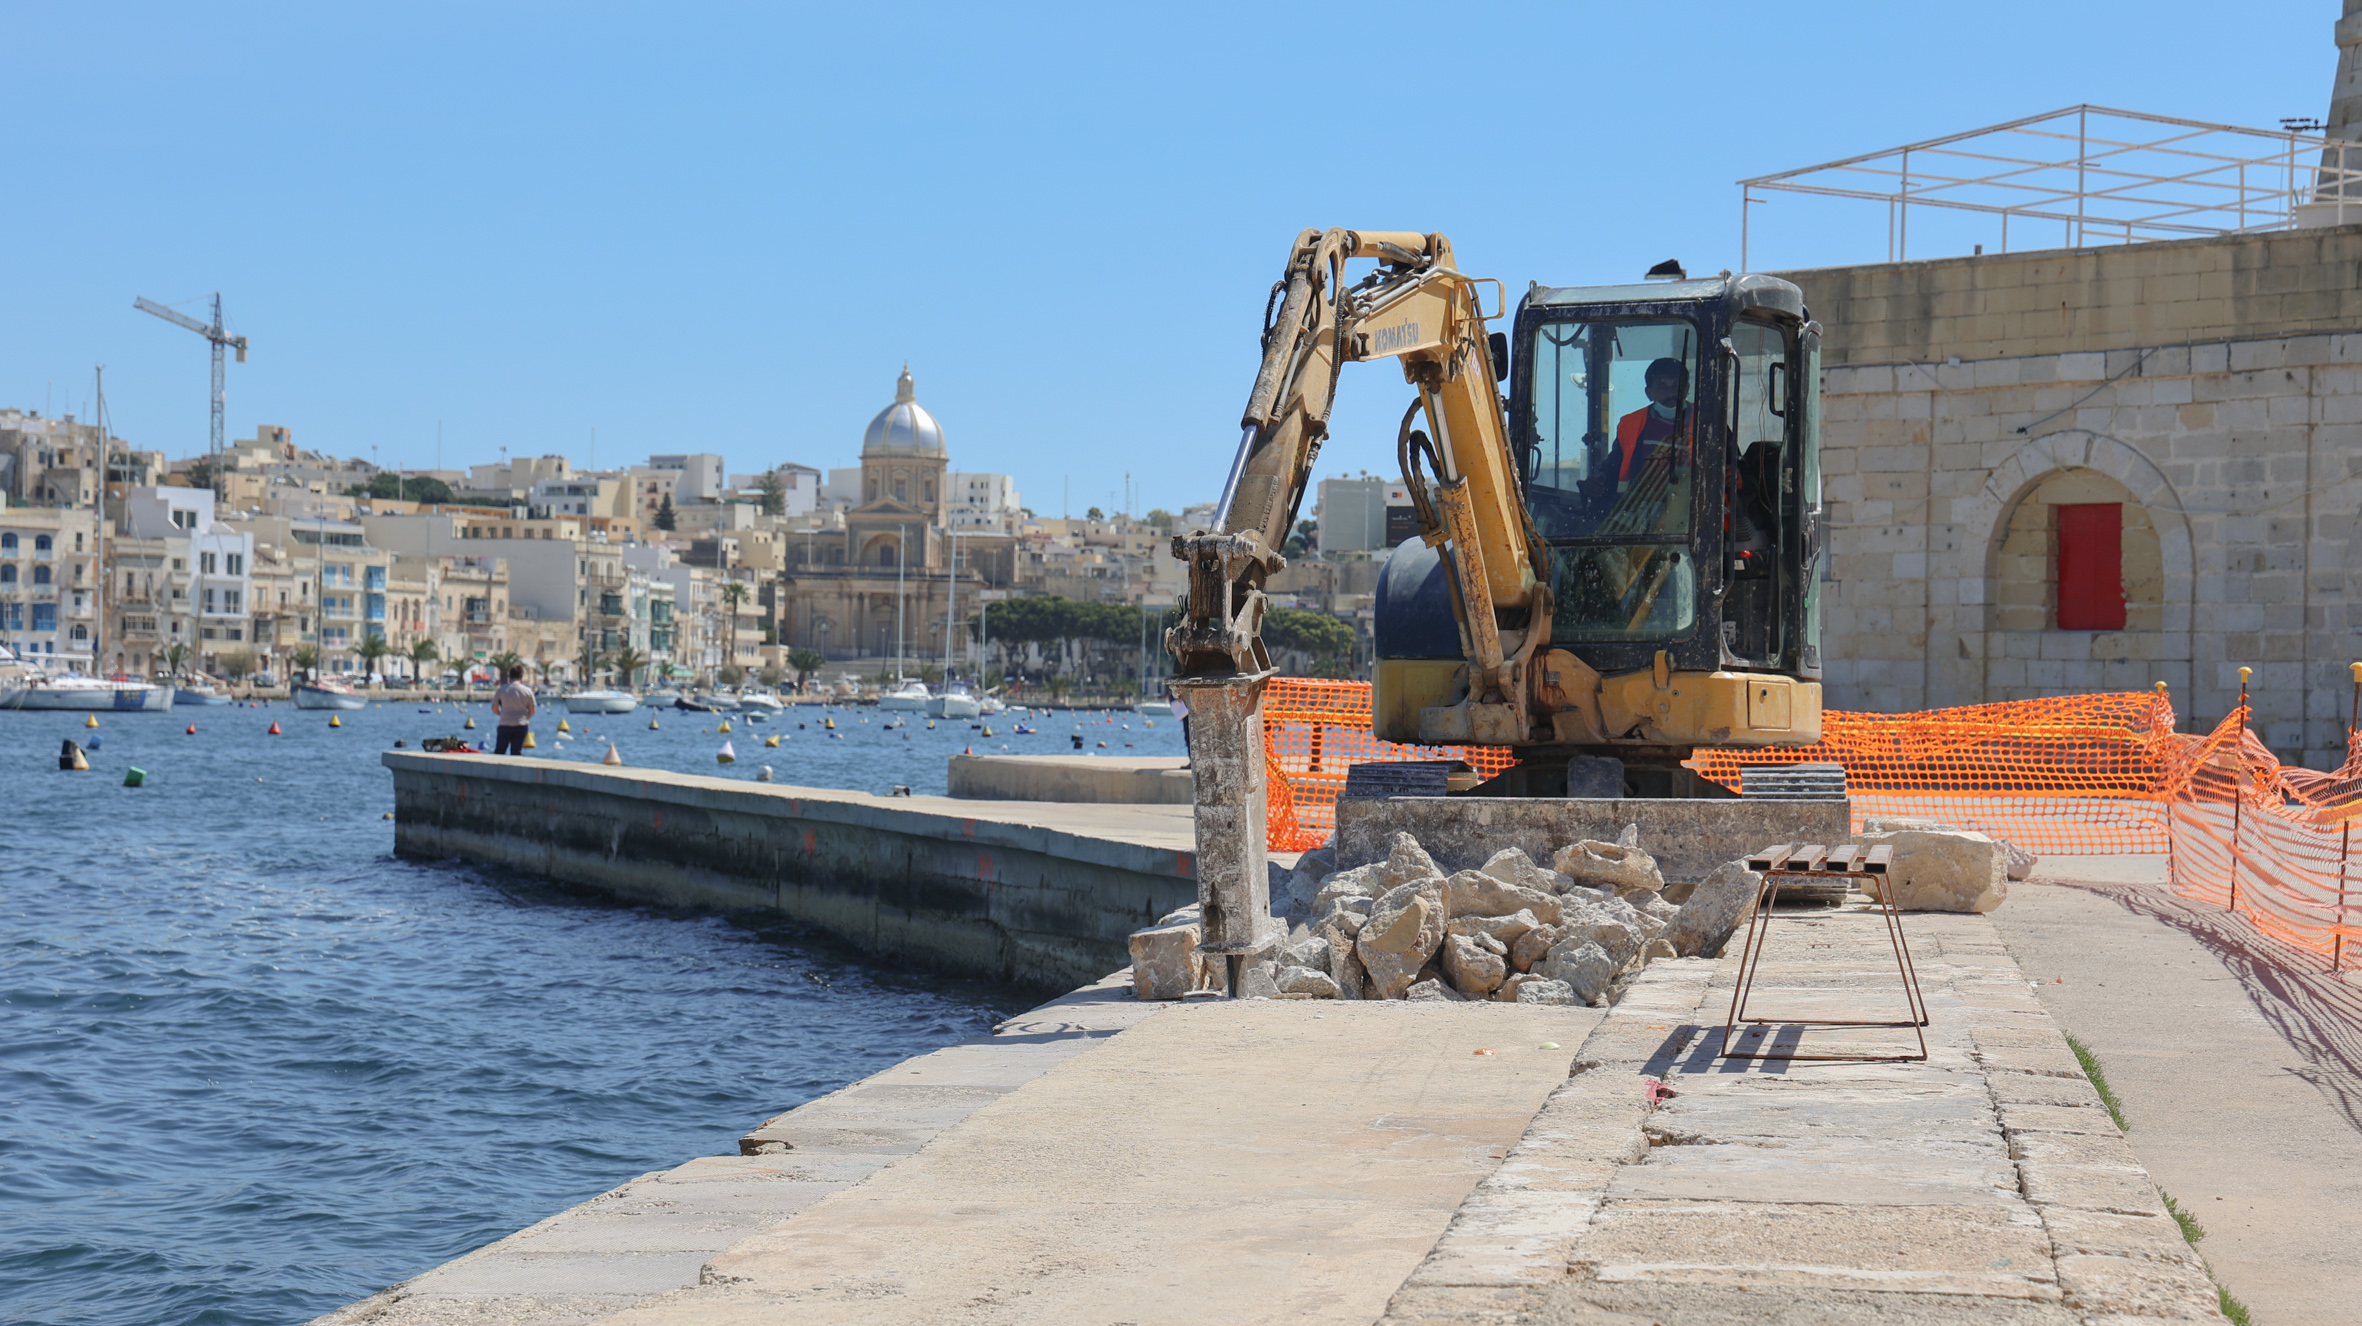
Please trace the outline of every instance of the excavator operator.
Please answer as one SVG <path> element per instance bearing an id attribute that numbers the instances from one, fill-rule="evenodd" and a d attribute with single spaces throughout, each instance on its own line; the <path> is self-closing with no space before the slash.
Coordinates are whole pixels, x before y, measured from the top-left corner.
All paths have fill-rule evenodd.
<path id="1" fill-rule="evenodd" d="M 1688 383 L 1686 365 L 1679 359 L 1667 357 L 1653 360 L 1644 371 L 1644 388 L 1649 404 L 1622 417 L 1617 424 L 1605 503 L 1612 508 L 1625 483 L 1647 472 L 1660 442 L 1691 429 L 1691 412 L 1687 399 Z"/>

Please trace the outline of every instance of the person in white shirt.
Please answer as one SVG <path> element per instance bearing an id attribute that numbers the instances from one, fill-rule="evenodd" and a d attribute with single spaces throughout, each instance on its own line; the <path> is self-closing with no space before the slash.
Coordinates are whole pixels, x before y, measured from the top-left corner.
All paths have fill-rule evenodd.
<path id="1" fill-rule="evenodd" d="M 492 703 L 497 725 L 494 753 L 500 755 L 522 755 L 529 722 L 537 712 L 537 701 L 531 689 L 522 683 L 523 667 L 519 665 L 509 668 L 508 679 L 495 693 Z"/>

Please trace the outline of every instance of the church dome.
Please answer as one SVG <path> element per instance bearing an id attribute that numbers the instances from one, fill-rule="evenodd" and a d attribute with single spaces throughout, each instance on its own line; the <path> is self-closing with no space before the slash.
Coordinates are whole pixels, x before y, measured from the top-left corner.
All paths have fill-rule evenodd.
<path id="1" fill-rule="evenodd" d="M 901 454 L 941 457 L 945 454 L 941 429 L 932 416 L 916 402 L 913 378 L 906 364 L 898 379 L 894 403 L 874 417 L 866 429 L 862 451 L 863 456 Z"/>

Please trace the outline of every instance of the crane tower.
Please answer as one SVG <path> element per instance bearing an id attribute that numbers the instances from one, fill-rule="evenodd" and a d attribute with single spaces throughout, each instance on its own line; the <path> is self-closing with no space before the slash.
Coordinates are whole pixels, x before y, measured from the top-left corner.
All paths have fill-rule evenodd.
<path id="1" fill-rule="evenodd" d="M 153 315 L 205 337 L 211 345 L 211 397 L 209 455 L 217 460 L 225 449 L 225 347 L 234 349 L 238 363 L 247 362 L 248 339 L 242 335 L 230 335 L 224 330 L 221 295 L 217 291 L 212 298 L 212 321 L 209 325 L 144 297 L 135 297 L 135 308 Z"/>

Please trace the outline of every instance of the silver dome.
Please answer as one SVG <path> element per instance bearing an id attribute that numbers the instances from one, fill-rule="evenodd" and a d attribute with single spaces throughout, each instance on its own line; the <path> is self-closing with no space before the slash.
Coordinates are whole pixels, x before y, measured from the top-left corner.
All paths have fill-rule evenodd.
<path id="1" fill-rule="evenodd" d="M 866 429 L 863 446 L 863 455 L 899 453 L 939 456 L 945 455 L 941 427 L 926 410 L 916 403 L 913 378 L 906 364 L 898 378 L 895 402 L 875 416 Z"/>

